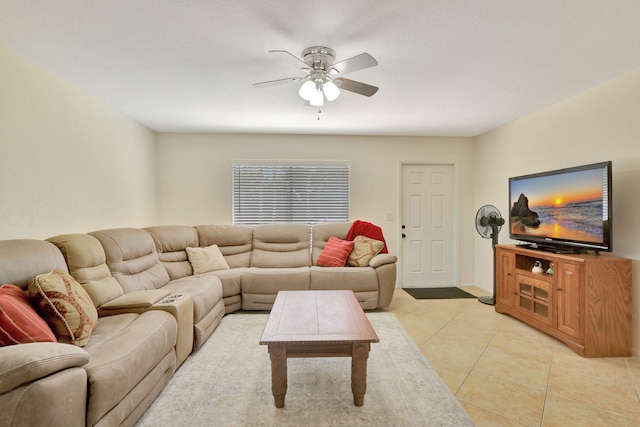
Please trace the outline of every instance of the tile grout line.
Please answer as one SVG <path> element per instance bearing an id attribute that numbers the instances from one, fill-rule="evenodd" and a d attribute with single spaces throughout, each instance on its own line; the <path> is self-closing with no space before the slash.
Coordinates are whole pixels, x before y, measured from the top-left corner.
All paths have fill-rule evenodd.
<path id="1" fill-rule="evenodd" d="M 487 351 L 488 351 L 491 344 L 501 331 L 499 327 L 494 333 L 482 352 L 478 357 L 476 361 L 456 392 L 454 394 L 455 396 L 467 380 L 471 373 L 475 372 L 475 373 L 499 379 L 499 380 L 504 381 L 533 390 L 541 390 L 536 388 L 510 379 L 476 371 L 475 370 L 480 360 Z M 549 380 L 548 378 L 544 393 L 544 400 L 540 415 L 540 421 L 537 426 L 542 426 L 543 420 Z M 519 420 L 507 417 L 504 415 L 489 409 L 481 408 L 498 416 L 519 424 L 523 424 Z M 464 403 L 470 404 L 468 401 Z"/>
<path id="2" fill-rule="evenodd" d="M 555 341 L 553 345 L 551 361 L 549 367 L 549 372 L 547 376 L 547 382 L 545 390 L 545 396 L 543 404 L 542 413 L 540 424 L 540 427 L 542 427 L 544 422 L 547 407 L 547 403 L 549 398 L 549 390 L 550 384 L 553 368 L 554 360 L 556 356 L 557 346 L 557 341 Z"/>
<path id="3" fill-rule="evenodd" d="M 629 375 L 634 386 L 636 393 L 637 398 L 638 396 L 638 400 L 640 403 L 640 385 L 636 380 L 634 376 L 632 371 L 631 364 L 628 359 L 630 358 L 625 358 L 625 360 L 627 367 L 627 371 Z"/>

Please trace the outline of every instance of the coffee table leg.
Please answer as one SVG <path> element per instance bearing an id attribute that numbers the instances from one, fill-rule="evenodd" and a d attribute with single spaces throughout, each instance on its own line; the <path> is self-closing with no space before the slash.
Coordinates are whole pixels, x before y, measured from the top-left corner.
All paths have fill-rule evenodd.
<path id="1" fill-rule="evenodd" d="M 370 348 L 370 343 L 354 343 L 352 349 L 351 383 L 355 406 L 362 406 L 364 401 L 364 397 L 366 390 L 367 361 Z"/>
<path id="2" fill-rule="evenodd" d="M 287 388 L 287 369 L 286 346 L 283 344 L 269 344 L 268 347 L 271 361 L 272 379 L 272 391 L 274 398 L 276 407 L 280 408 L 284 407 L 285 396 Z"/>

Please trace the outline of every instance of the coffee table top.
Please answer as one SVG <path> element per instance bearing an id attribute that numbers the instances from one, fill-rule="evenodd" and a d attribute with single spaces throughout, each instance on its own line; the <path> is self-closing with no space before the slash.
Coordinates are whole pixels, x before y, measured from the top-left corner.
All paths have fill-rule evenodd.
<path id="1" fill-rule="evenodd" d="M 287 343 L 286 344 L 340 343 L 379 342 L 378 337 L 352 291 L 280 291 L 277 296 L 259 344 Z"/>

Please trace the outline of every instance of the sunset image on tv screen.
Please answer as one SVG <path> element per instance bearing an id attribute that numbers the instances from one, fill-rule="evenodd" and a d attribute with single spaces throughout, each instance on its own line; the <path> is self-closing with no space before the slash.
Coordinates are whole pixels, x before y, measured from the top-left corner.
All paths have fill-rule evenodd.
<path id="1" fill-rule="evenodd" d="M 593 169 L 562 174 L 525 178 L 511 182 L 511 231 L 515 234 L 598 243 L 603 242 L 603 222 L 608 220 L 607 215 L 606 197 L 603 197 L 603 179 L 607 178 L 602 169 Z"/>

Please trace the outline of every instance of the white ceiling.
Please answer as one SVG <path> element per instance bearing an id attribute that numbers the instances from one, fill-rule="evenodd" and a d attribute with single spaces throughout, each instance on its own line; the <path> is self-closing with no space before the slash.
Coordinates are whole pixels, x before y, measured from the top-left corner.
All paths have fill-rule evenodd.
<path id="1" fill-rule="evenodd" d="M 0 44 L 46 69 L 158 132 L 217 132 L 473 136 L 640 68 L 640 0 L 331 0 L 100 0 L 0 0 Z M 349 78 L 381 87 L 371 99 L 346 91 L 335 101 L 324 105 L 318 121 L 318 110 L 304 105 L 297 93 L 299 83 L 257 88 L 251 83 L 299 75 L 296 69 L 266 53 L 277 48 L 299 55 L 304 48 L 321 44 L 335 49 L 338 61 L 366 51 L 377 59 L 380 66 L 348 74 Z"/>

